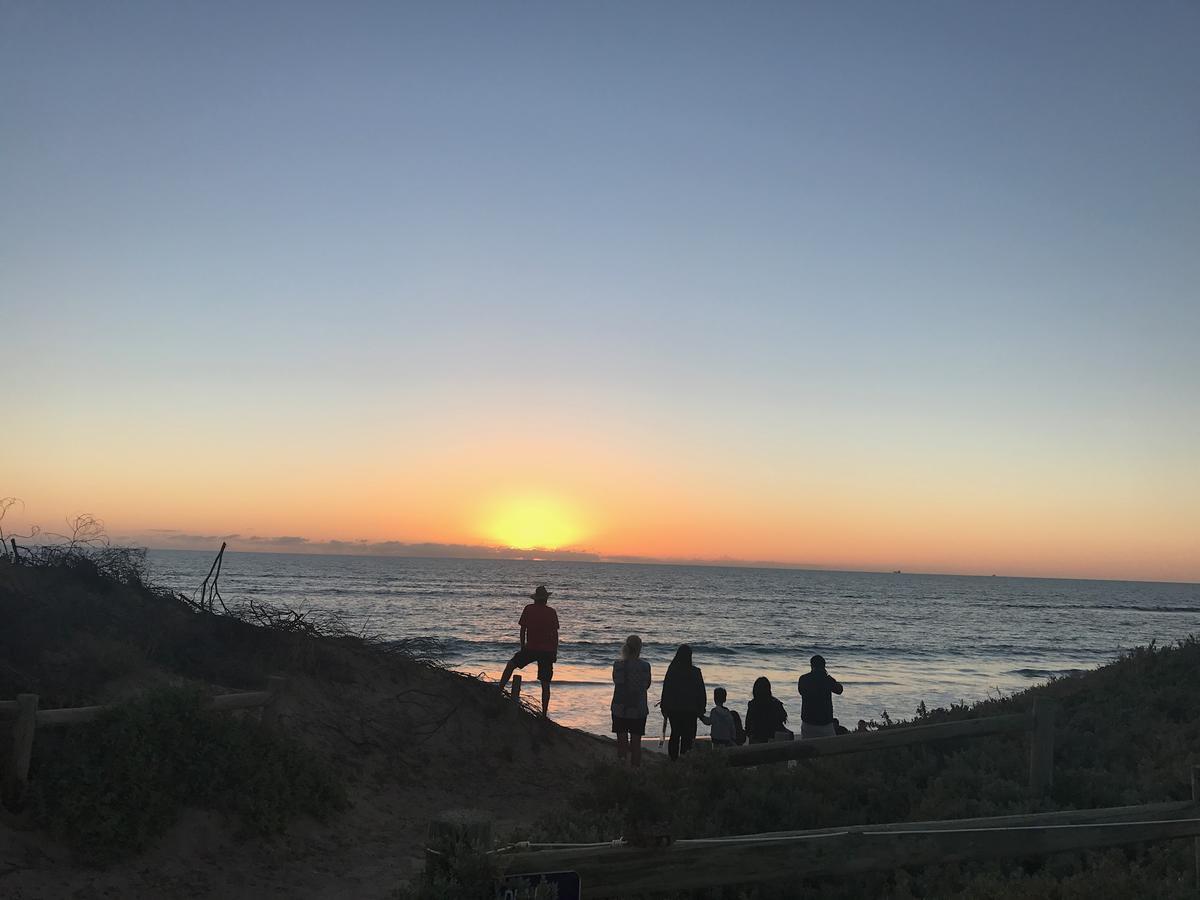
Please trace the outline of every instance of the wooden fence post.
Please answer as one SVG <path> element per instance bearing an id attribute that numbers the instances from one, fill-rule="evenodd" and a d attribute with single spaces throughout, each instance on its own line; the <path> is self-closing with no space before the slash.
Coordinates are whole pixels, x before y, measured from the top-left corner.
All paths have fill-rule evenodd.
<path id="1" fill-rule="evenodd" d="M 839 736 L 788 741 L 778 741 L 727 748 L 722 755 L 728 765 L 743 766 L 862 752 L 920 744 L 936 741 L 1015 733 L 1025 734 L 1032 729 L 1033 721 L 1031 711 L 1019 713 L 926 725 L 900 727 L 868 732 L 857 732 Z"/>
<path id="2" fill-rule="evenodd" d="M 270 728 L 277 728 L 279 723 L 279 704 L 286 689 L 287 679 L 281 676 L 269 676 L 267 680 L 267 691 L 271 695 L 269 700 L 262 708 L 260 721 L 263 726 Z"/>
<path id="3" fill-rule="evenodd" d="M 1200 766 L 1192 766 L 1191 785 L 1193 803 L 1194 802 L 1200 801 Z M 1195 837 L 1194 845 L 1196 885 L 1197 893 L 1200 894 L 1200 837 Z"/>
<path id="4" fill-rule="evenodd" d="M 492 817 L 487 811 L 473 809 L 457 809 L 444 812 L 430 822 L 428 830 L 428 841 L 426 849 L 426 867 L 428 873 L 438 873 L 449 878 L 459 857 L 464 855 L 483 854 L 492 849 Z"/>
<path id="5" fill-rule="evenodd" d="M 7 804 L 15 806 L 21 802 L 25 795 L 36 727 L 36 722 L 39 699 L 38 694 L 19 694 L 17 698 L 17 714 L 13 729 L 13 740 L 11 760 L 4 787 L 4 799 Z"/>
<path id="6" fill-rule="evenodd" d="M 519 674 L 513 674 L 511 684 L 511 695 L 514 700 L 519 702 L 522 686 L 522 676 Z"/>
<path id="7" fill-rule="evenodd" d="M 1045 698 L 1035 699 L 1032 713 L 1033 723 L 1030 746 L 1030 762 L 1029 789 L 1032 796 L 1044 796 L 1053 785 L 1054 732 L 1056 707 L 1055 701 Z"/>

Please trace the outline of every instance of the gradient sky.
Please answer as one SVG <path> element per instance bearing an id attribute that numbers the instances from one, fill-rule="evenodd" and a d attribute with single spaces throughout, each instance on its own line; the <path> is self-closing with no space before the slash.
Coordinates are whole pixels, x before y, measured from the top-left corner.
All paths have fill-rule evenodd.
<path id="1" fill-rule="evenodd" d="M 562 544 L 615 555 L 766 560 L 845 567 L 1200 581 L 1200 9 L 1196 3 L 678 3 L 57 3 L 0 1 L 0 379 L 6 388 L 0 438 L 0 493 L 25 499 L 6 525 L 94 512 L 118 535 L 222 534 L 483 544 L 514 543 L 513 515 Z"/>

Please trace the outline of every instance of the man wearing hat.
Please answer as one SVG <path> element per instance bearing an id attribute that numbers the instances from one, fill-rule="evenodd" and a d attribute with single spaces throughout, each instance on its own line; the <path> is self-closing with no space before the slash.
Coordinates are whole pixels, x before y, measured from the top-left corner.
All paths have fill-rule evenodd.
<path id="1" fill-rule="evenodd" d="M 814 655 L 810 660 L 811 671 L 798 678 L 798 690 L 802 698 L 801 727 L 801 739 L 836 736 L 836 720 L 833 715 L 832 694 L 843 694 L 843 686 L 827 673 L 825 659 L 819 655 Z"/>
<path id="2" fill-rule="evenodd" d="M 559 623 L 556 611 L 547 604 L 550 593 L 544 585 L 537 587 L 531 597 L 534 602 L 525 606 L 519 621 L 521 648 L 507 664 L 500 683 L 501 691 L 506 687 L 514 670 L 535 661 L 538 665 L 537 676 L 541 685 L 543 717 L 547 715 L 550 695 L 550 685 L 553 675 L 553 665 L 557 657 Z"/>

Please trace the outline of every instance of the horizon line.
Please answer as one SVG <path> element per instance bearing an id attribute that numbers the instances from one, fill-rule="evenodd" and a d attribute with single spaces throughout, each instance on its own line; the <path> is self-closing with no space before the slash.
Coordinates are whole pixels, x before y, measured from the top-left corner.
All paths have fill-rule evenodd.
<path id="1" fill-rule="evenodd" d="M 1200 586 L 1200 582 L 1163 579 L 1107 578 L 1055 575 L 1026 575 L 995 572 L 929 572 L 898 569 L 854 569 L 814 563 L 798 563 L 770 560 L 752 560 L 732 558 L 684 558 L 640 556 L 618 554 L 608 555 L 586 550 L 535 548 L 529 550 L 499 546 L 438 544 L 434 542 L 366 542 L 368 546 L 391 545 L 410 548 L 458 547 L 467 552 L 437 554 L 355 551 L 358 541 L 336 541 L 310 542 L 307 538 L 296 541 L 293 549 L 267 548 L 269 540 L 259 538 L 264 548 L 226 547 L 231 552 L 265 555 L 324 556 L 342 556 L 368 558 L 580 563 L 588 564 L 668 566 L 781 570 L 846 574 L 918 576 L 925 577 L 1001 578 L 1031 580 L 1083 581 Z M 168 546 L 151 546 L 149 542 L 139 542 L 145 550 L 213 553 L 212 548 Z M 239 536 L 216 537 L 224 543 Z M 333 549 L 304 549 L 332 545 Z M 122 546 L 119 541 L 113 540 L 113 546 Z"/>

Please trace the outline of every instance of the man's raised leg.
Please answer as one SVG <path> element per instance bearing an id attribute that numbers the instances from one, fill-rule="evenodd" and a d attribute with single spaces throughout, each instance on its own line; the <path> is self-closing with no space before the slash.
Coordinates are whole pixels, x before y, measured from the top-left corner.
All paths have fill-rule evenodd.
<path id="1" fill-rule="evenodd" d="M 507 685 L 516 667 L 516 657 L 514 656 L 508 663 L 503 673 L 500 685 L 500 690 L 503 691 Z"/>

